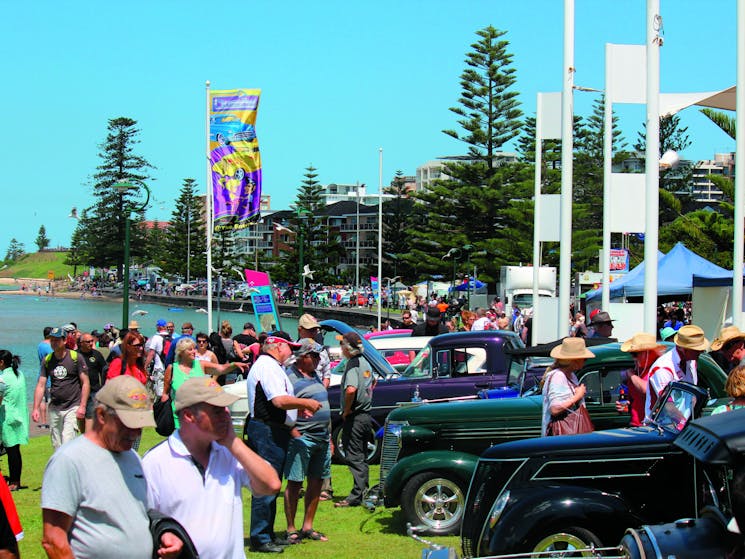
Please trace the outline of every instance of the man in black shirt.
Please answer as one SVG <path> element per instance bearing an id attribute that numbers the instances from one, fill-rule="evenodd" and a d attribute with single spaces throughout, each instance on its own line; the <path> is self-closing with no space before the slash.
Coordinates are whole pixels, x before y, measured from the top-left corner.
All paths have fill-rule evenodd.
<path id="1" fill-rule="evenodd" d="M 102 354 L 94 348 L 95 342 L 95 338 L 92 334 L 82 333 L 79 344 L 79 352 L 85 361 L 88 369 L 88 374 L 90 385 L 90 394 L 86 406 L 84 431 L 88 431 L 92 426 L 93 419 L 94 401 L 96 394 L 105 382 L 108 369 L 108 365 Z"/>
<path id="2" fill-rule="evenodd" d="M 233 340 L 239 344 L 242 355 L 242 361 L 245 362 L 251 363 L 253 355 L 247 348 L 258 341 L 256 331 L 253 324 L 249 322 L 246 322 L 243 327 L 243 331 L 232 338 Z"/>
<path id="3" fill-rule="evenodd" d="M 441 312 L 435 307 L 431 305 L 426 314 L 426 320 L 423 322 L 416 325 L 412 332 L 412 336 L 435 336 L 439 334 L 448 333 L 449 331 L 446 325 L 441 320 Z"/>

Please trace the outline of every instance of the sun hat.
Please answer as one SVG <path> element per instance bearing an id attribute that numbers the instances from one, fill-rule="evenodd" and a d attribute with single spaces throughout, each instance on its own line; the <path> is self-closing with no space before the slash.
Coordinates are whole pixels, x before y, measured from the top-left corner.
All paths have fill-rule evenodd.
<path id="1" fill-rule="evenodd" d="M 75 327 L 73 324 L 68 323 L 64 325 L 63 324 L 62 328 L 66 333 L 74 332 L 76 328 Z"/>
<path id="2" fill-rule="evenodd" d="M 668 340 L 678 332 L 673 328 L 671 327 L 665 327 L 659 330 L 661 340 L 664 341 L 670 341 Z"/>
<path id="3" fill-rule="evenodd" d="M 299 357 L 312 353 L 320 354 L 324 347 L 313 340 L 308 338 L 304 338 L 299 341 L 300 347 L 294 352 L 295 356 Z"/>
<path id="4" fill-rule="evenodd" d="M 131 320 L 129 323 L 128 328 L 129 330 L 133 330 L 141 328 L 140 327 L 138 321 L 134 320 Z"/>
<path id="5" fill-rule="evenodd" d="M 709 346 L 709 341 L 705 338 L 703 330 L 699 327 L 694 325 L 687 325 L 680 328 L 672 341 L 679 347 L 696 351 L 705 351 Z"/>
<path id="6" fill-rule="evenodd" d="M 642 332 L 635 333 L 633 337 L 623 343 L 619 349 L 623 352 L 632 352 L 630 353 L 659 349 L 666 349 L 664 345 L 658 343 L 654 335 Z"/>
<path id="7" fill-rule="evenodd" d="M 133 429 L 156 426 L 152 410 L 152 403 L 143 384 L 130 375 L 121 375 L 108 380 L 95 396 L 95 400 L 115 410 L 117 416 L 126 427 Z"/>
<path id="8" fill-rule="evenodd" d="M 210 377 L 197 377 L 188 379 L 182 384 L 176 392 L 174 408 L 177 412 L 182 409 L 196 404 L 205 403 L 220 407 L 225 407 L 230 405 L 237 401 L 241 397 L 225 392 L 219 384 Z"/>
<path id="9" fill-rule="evenodd" d="M 716 351 L 720 349 L 729 342 L 738 339 L 745 340 L 745 332 L 743 332 L 736 326 L 729 326 L 721 329 L 719 336 L 712 341 L 711 346 L 711 351 Z"/>
<path id="10" fill-rule="evenodd" d="M 110 322 L 109 322 L 104 325 L 104 331 L 108 331 L 114 328 L 114 324 Z"/>
<path id="11" fill-rule="evenodd" d="M 562 344 L 553 348 L 550 353 L 550 356 L 555 359 L 569 360 L 576 359 L 583 359 L 595 357 L 593 353 L 587 349 L 583 338 L 571 337 L 563 338 Z"/>
<path id="12" fill-rule="evenodd" d="M 604 311 L 599 311 L 601 312 L 596 313 L 594 317 L 591 318 L 591 325 L 611 323 L 615 321 L 611 318 L 608 312 Z"/>
<path id="13" fill-rule="evenodd" d="M 307 313 L 302 315 L 299 319 L 298 324 L 299 327 L 308 330 L 313 329 L 320 328 L 320 325 L 316 319 L 310 314 Z"/>

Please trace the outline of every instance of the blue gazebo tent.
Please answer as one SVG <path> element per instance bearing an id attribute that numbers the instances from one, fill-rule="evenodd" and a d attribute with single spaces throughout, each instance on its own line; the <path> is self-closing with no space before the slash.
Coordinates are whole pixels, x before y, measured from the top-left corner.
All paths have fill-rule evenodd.
<path id="1" fill-rule="evenodd" d="M 658 259 L 658 296 L 691 295 L 694 275 L 712 277 L 729 275 L 731 282 L 732 272 L 720 267 L 691 251 L 679 242 L 665 255 Z M 643 297 L 644 289 L 644 263 L 641 263 L 625 277 L 610 284 L 610 295 L 611 299 L 634 297 Z M 600 298 L 602 294 L 602 288 L 587 293 L 587 301 Z"/>

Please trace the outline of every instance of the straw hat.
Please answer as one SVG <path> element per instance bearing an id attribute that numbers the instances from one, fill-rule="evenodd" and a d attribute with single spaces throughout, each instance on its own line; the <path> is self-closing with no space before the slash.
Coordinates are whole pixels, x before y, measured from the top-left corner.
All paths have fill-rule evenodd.
<path id="1" fill-rule="evenodd" d="M 745 332 L 741 332 L 737 326 L 729 326 L 722 329 L 719 336 L 712 341 L 711 346 L 711 350 L 716 351 L 720 349 L 730 341 L 738 339 L 742 339 L 745 340 Z"/>
<path id="2" fill-rule="evenodd" d="M 595 357 L 593 353 L 587 349 L 583 338 L 571 337 L 563 338 L 562 344 L 553 348 L 550 353 L 551 358 L 564 360 L 583 359 Z"/>
<path id="3" fill-rule="evenodd" d="M 680 328 L 673 341 L 679 347 L 696 351 L 705 351 L 709 346 L 709 341 L 705 338 L 703 330 L 699 327 L 694 325 L 687 325 Z"/>
<path id="4" fill-rule="evenodd" d="M 633 337 L 626 341 L 621 345 L 620 350 L 624 352 L 639 352 L 660 349 L 666 349 L 666 346 L 659 344 L 656 340 L 654 335 L 642 332 L 635 333 Z"/>

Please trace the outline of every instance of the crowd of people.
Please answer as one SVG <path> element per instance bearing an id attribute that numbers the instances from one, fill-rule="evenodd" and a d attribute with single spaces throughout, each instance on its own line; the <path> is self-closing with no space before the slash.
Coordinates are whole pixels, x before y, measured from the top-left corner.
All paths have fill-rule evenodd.
<path id="1" fill-rule="evenodd" d="M 320 342 L 320 323 L 307 313 L 299 318 L 296 338 L 282 331 L 258 334 L 250 322 L 235 337 L 227 320 L 216 334 L 195 333 L 187 321 L 176 336 L 174 322 L 158 320 L 155 333 L 146 339 L 134 319 L 123 330 L 106 323 L 102 331 L 80 332 L 74 323 L 44 329 L 44 339 L 39 345 L 39 372 L 31 415 L 33 420 L 47 425 L 55 452 L 46 467 L 42 487 L 43 546 L 50 557 L 151 557 L 154 551 L 160 557 L 244 557 L 242 487 L 252 491 L 250 541 L 252 551 L 274 553 L 302 541 L 328 541 L 328 537 L 313 525 L 319 502 L 332 498 L 330 410 L 327 389 L 331 377 L 329 351 Z M 342 351 L 352 363 L 343 377 L 344 444 L 355 482 L 350 496 L 335 503 L 337 507 L 359 506 L 368 483 L 364 442 L 370 429 L 369 411 L 373 379 L 370 366 L 362 355 L 362 339 L 355 333 L 342 340 Z M 0 349 L 2 436 L 9 456 L 9 491 L 22 489 L 20 445 L 29 442 L 25 384 L 18 357 Z M 238 399 L 222 390 L 221 384 L 230 373 L 246 378 L 250 417 L 246 425 L 248 444 L 235 437 L 228 406 Z M 143 427 L 154 427 L 153 402 L 170 400 L 175 430 L 140 459 L 137 452 Z M 288 479 L 283 497 L 287 529 L 285 535 L 275 534 L 276 502 L 283 478 Z M 303 485 L 305 504 L 301 521 L 295 522 Z M 168 526 L 156 535 L 155 526 Z"/>
<path id="2" fill-rule="evenodd" d="M 250 322 L 235 336 L 226 320 L 215 334 L 195 333 L 192 324 L 184 321 L 178 336 L 173 322 L 158 320 L 155 333 L 146 339 L 134 319 L 123 330 L 106 323 L 102 331 L 80 332 L 74 323 L 45 328 L 38 352 L 40 369 L 31 414 L 33 421 L 48 426 L 55 451 L 45 471 L 42 490 L 43 545 L 49 557 L 150 557 L 154 551 L 161 557 L 244 557 L 242 488 L 251 489 L 250 549 L 257 552 L 281 553 L 285 547 L 304 541 L 328 541 L 328 537 L 313 524 L 320 501 L 332 499 L 330 405 L 327 389 L 330 381 L 330 358 L 316 319 L 308 313 L 299 318 L 297 337 L 282 331 L 258 334 Z M 697 383 L 696 360 L 706 349 L 729 376 L 726 389 L 733 400 L 713 413 L 745 407 L 745 333 L 734 326 L 725 327 L 711 344 L 684 313 L 673 309 L 657 333 L 638 333 L 621 344 L 621 351 L 633 354 L 635 366 L 625 374 L 626 397 L 617 403 L 619 413 L 629 413 L 631 426 L 642 425 L 665 387 L 675 379 Z M 341 385 L 342 444 L 354 483 L 349 495 L 334 502 L 337 508 L 361 506 L 369 483 L 365 443 L 371 427 L 370 412 L 375 381 L 359 335 L 350 331 L 339 340 L 346 363 Z M 584 338 L 611 338 L 614 321 L 606 311 L 596 311 L 587 324 L 576 320 L 566 338 L 550 352 L 554 360 L 543 379 L 543 435 L 560 434 L 558 422 L 584 407 L 585 388 L 574 375 L 593 354 Z M 23 490 L 21 446 L 29 442 L 25 380 L 18 356 L 0 349 L 0 423 L 10 471 L 3 484 L 9 492 Z M 502 302 L 495 298 L 490 308 L 459 312 L 455 328 L 445 310 L 433 304 L 421 314 L 414 308 L 403 309 L 402 324 L 413 329 L 413 335 L 434 335 L 453 330 L 530 328 L 517 320 L 520 310 L 510 312 L 509 325 Z M 228 374 L 246 377 L 249 415 L 246 425 L 247 444 L 236 438 L 227 406 L 237 400 L 220 387 Z M 153 401 L 170 402 L 175 427 L 172 433 L 140 460 L 137 451 L 142 428 L 154 426 Z M 283 478 L 286 532 L 275 533 L 277 501 Z M 661 344 L 668 329 L 672 331 L 673 348 Z M 6 526 L 14 524 L 12 512 L 6 507 Z M 296 518 L 304 488 L 304 508 L 300 519 Z"/>

